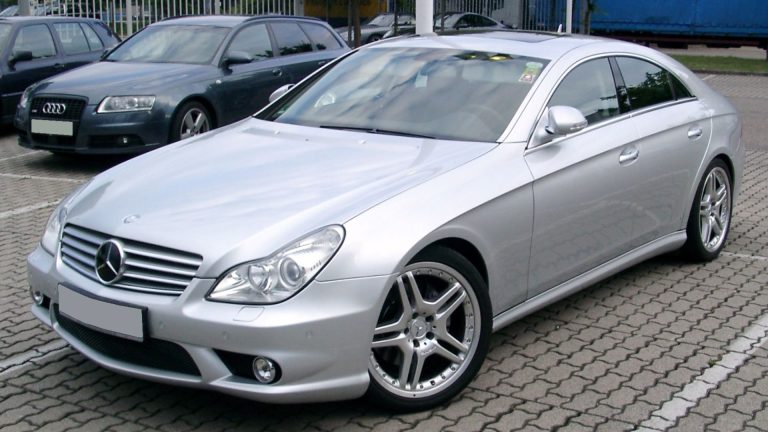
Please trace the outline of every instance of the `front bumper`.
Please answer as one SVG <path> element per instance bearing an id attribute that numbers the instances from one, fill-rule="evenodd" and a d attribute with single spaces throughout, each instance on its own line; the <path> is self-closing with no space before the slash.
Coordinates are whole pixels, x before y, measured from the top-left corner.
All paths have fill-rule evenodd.
<path id="1" fill-rule="evenodd" d="M 30 286 L 50 298 L 50 306 L 33 306 L 32 311 L 42 321 L 51 327 L 76 349 L 100 365 L 122 374 L 160 382 L 208 389 L 264 402 L 279 403 L 315 402 L 356 398 L 366 391 L 369 380 L 367 369 L 370 342 L 380 306 L 393 279 L 385 276 L 313 283 L 291 299 L 275 305 L 247 306 L 205 301 L 204 296 L 215 281 L 207 279 L 195 279 L 179 297 L 149 294 L 108 287 L 95 282 L 72 270 L 39 246 L 28 258 L 28 273 Z M 101 299 L 148 307 L 146 335 L 153 340 L 170 342 L 186 350 L 200 374 L 187 374 L 140 365 L 105 354 L 89 340 L 82 340 L 64 328 L 57 318 L 58 290 L 60 284 L 75 287 Z M 282 376 L 274 383 L 265 385 L 234 372 L 218 353 L 222 351 L 270 358 L 278 364 Z"/>
<path id="2" fill-rule="evenodd" d="M 150 111 L 115 113 L 96 113 L 97 104 L 87 104 L 78 119 L 73 120 L 74 136 L 65 136 L 42 134 L 32 134 L 31 129 L 31 119 L 29 110 L 17 110 L 13 123 L 18 132 L 18 142 L 23 147 L 65 153 L 98 154 L 129 154 L 149 151 L 167 143 L 170 126 L 170 116 L 157 107 Z M 43 120 L 58 120 L 53 117 L 39 117 Z"/>

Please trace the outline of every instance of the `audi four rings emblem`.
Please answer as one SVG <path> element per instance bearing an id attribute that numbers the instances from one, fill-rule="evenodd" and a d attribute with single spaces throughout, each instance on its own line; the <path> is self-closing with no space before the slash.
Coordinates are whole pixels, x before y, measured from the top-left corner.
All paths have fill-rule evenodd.
<path id="1" fill-rule="evenodd" d="M 44 104 L 42 110 L 43 114 L 50 114 L 63 115 L 66 110 L 66 104 L 62 103 L 54 103 L 50 102 Z"/>

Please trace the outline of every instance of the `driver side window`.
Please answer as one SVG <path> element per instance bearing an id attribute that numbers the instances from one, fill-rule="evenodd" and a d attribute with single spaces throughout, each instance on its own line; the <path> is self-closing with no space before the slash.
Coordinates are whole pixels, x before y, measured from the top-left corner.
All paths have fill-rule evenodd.
<path id="1" fill-rule="evenodd" d="M 256 60 L 273 57 L 273 52 L 271 43 L 267 29 L 265 24 L 255 24 L 242 29 L 233 39 L 229 47 L 227 52 L 240 51 L 251 55 Z"/>
<path id="2" fill-rule="evenodd" d="M 548 107 L 561 105 L 573 107 L 580 110 L 590 125 L 619 115 L 620 112 L 615 83 L 609 61 L 606 57 L 586 62 L 576 67 L 563 79 L 550 100 Z"/>
<path id="3" fill-rule="evenodd" d="M 30 51 L 33 59 L 56 56 L 56 50 L 52 36 L 46 24 L 37 24 L 24 27 L 20 29 L 13 45 L 12 52 L 15 53 L 22 51 Z"/>

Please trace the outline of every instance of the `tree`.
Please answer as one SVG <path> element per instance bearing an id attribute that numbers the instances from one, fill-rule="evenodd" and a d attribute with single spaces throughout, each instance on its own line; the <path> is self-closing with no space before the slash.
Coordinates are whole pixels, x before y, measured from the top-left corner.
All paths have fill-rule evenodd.
<path id="1" fill-rule="evenodd" d="M 590 25 L 591 15 L 595 12 L 596 8 L 596 4 L 597 0 L 580 0 L 580 23 L 579 29 L 582 34 L 590 34 Z"/>

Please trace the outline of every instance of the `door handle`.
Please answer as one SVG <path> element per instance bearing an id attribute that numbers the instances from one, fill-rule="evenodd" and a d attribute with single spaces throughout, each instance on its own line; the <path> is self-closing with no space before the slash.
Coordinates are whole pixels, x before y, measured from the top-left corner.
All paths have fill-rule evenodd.
<path id="1" fill-rule="evenodd" d="M 627 164 L 631 162 L 636 160 L 639 156 L 639 149 L 634 147 L 630 147 L 621 152 L 619 156 L 619 164 Z"/>
<path id="2" fill-rule="evenodd" d="M 65 67 L 65 65 L 60 63 L 57 63 L 52 66 L 56 69 L 64 69 Z"/>
<path id="3" fill-rule="evenodd" d="M 275 76 L 282 76 L 283 72 L 282 69 L 276 68 L 272 70 L 272 74 Z"/>
<path id="4" fill-rule="evenodd" d="M 699 126 L 695 126 L 693 127 L 692 127 L 688 130 L 687 135 L 689 139 L 697 139 L 702 136 L 703 131 L 702 128 L 698 127 Z"/>
<path id="5" fill-rule="evenodd" d="M 322 61 L 318 61 L 317 65 L 320 66 L 322 66 L 328 62 L 328 60 L 320 60 Z"/>

